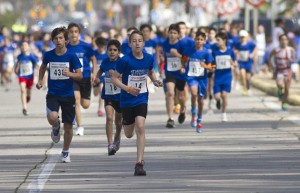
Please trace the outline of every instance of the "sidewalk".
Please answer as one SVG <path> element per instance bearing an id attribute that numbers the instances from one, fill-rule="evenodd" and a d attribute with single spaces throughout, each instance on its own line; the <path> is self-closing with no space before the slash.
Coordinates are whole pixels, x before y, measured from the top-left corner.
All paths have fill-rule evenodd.
<path id="1" fill-rule="evenodd" d="M 254 75 L 251 80 L 251 82 L 252 86 L 260 90 L 261 90 L 270 95 L 278 97 L 277 96 L 277 88 L 276 83 L 274 79 L 272 79 L 272 74 L 270 73 L 265 73 L 267 74 L 261 73 Z M 291 86 L 290 89 L 290 93 L 288 99 L 288 103 L 292 105 L 295 105 L 300 106 L 300 83 L 295 82 L 297 81 L 292 80 Z"/>

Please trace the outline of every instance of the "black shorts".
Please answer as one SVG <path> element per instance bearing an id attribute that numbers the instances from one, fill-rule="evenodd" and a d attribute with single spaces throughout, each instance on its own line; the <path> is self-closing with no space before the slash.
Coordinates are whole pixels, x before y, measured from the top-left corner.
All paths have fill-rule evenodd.
<path id="1" fill-rule="evenodd" d="M 142 104 L 132 107 L 130 107 L 122 108 L 122 117 L 123 119 L 122 124 L 125 125 L 130 125 L 134 123 L 135 123 L 135 119 L 137 116 L 141 116 L 145 118 L 146 118 L 147 114 L 148 106 L 147 104 Z"/>
<path id="2" fill-rule="evenodd" d="M 62 122 L 65 123 L 73 124 L 73 123 L 75 119 L 75 97 L 73 96 L 67 97 L 63 97 L 51 95 L 47 95 L 46 98 L 46 100 L 47 114 L 53 111 L 58 112 L 59 112 L 59 108 L 61 107 L 62 113 Z"/>
<path id="3" fill-rule="evenodd" d="M 110 99 L 104 99 L 105 106 L 108 106 L 109 105 L 113 107 L 116 112 L 121 113 L 120 103 L 121 102 Z"/>
<path id="4" fill-rule="evenodd" d="M 81 98 L 87 99 L 90 100 L 91 98 L 91 79 L 89 78 L 83 78 L 82 80 L 78 81 L 74 81 L 74 91 L 79 91 L 81 96 Z"/>
<path id="5" fill-rule="evenodd" d="M 185 80 L 177 79 L 172 75 L 170 74 L 166 74 L 166 83 L 171 82 L 175 84 L 175 88 L 179 90 L 179 91 L 183 91 L 185 87 L 186 83 L 186 82 Z"/>

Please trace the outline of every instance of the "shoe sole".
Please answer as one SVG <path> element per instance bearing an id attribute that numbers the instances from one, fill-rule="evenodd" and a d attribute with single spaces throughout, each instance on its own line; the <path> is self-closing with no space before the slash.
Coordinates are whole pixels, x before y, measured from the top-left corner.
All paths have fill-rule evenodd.
<path id="1" fill-rule="evenodd" d="M 109 156 L 114 155 L 115 155 L 116 151 L 117 150 L 112 150 L 109 152 L 108 153 Z"/>
<path id="2" fill-rule="evenodd" d="M 134 176 L 146 176 L 146 173 L 139 174 L 135 173 L 134 172 Z"/>

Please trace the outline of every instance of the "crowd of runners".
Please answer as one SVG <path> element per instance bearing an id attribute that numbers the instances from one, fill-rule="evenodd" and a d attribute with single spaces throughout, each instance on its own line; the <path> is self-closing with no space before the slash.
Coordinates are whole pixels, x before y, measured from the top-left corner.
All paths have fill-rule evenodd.
<path id="1" fill-rule="evenodd" d="M 164 124 L 169 129 L 175 128 L 176 123 L 183 124 L 186 120 L 188 109 L 191 116 L 190 124 L 198 133 L 202 133 L 205 126 L 203 111 L 206 99 L 208 112 L 212 110 L 214 104 L 216 109 L 220 110 L 220 121 L 228 122 L 226 111 L 228 104 L 228 98 L 232 89 L 241 90 L 241 96 L 251 95 L 251 87 L 250 78 L 257 73 L 272 73 L 278 88 L 278 97 L 281 102 L 282 110 L 287 110 L 287 99 L 293 74 L 297 82 L 299 77 L 298 55 L 299 34 L 284 31 L 283 20 L 277 19 L 272 39 L 265 35 L 263 26 L 259 26 L 256 36 L 252 36 L 249 32 L 238 26 L 231 26 L 226 23 L 223 28 L 217 29 L 208 27 L 190 28 L 183 22 L 173 23 L 165 29 L 147 24 L 122 30 L 111 29 L 107 32 L 97 31 L 92 36 L 83 32 L 83 28 L 79 24 L 71 23 L 67 26 L 55 28 L 51 33 L 41 33 L 38 38 L 33 34 L 12 34 L 6 26 L 1 28 L 0 45 L 0 56 L 1 84 L 7 93 L 10 89 L 10 84 L 16 74 L 20 87 L 20 95 L 22 107 L 20 113 L 29 116 L 28 104 L 31 99 L 31 91 L 34 84 L 36 88 L 48 90 L 46 99 L 47 119 L 52 128 L 51 135 L 52 140 L 56 143 L 60 142 L 61 122 L 63 123 L 63 147 L 61 155 L 62 162 L 71 162 L 69 150 L 73 135 L 73 124 L 76 128 L 75 135 L 84 136 L 84 121 L 81 115 L 81 108 L 86 109 L 90 107 L 92 91 L 98 99 L 98 110 L 94 114 L 107 117 L 105 125 L 108 145 L 108 155 L 113 155 L 119 150 L 121 142 L 121 132 L 123 128 L 126 137 L 131 139 L 136 133 L 137 141 L 137 156 L 134 175 L 147 175 L 144 169 L 145 125 L 148 109 L 149 94 L 155 93 L 162 86 L 165 94 L 166 113 L 168 118 Z M 178 120 L 174 120 L 174 114 L 178 114 Z M 189 97 L 191 106 L 187 107 Z"/>

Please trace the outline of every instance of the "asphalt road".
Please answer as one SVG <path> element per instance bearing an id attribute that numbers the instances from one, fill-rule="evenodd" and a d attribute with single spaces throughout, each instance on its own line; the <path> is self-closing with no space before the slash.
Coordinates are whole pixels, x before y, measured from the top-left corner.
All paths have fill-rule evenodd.
<path id="1" fill-rule="evenodd" d="M 0 189 L 0 193 L 13 192 L 73 193 L 102 192 L 139 192 L 144 193 L 163 192 L 173 192 L 252 193 L 300 193 L 300 122 L 299 117 L 300 109 L 296 106 L 290 106 L 287 112 L 280 111 L 280 104 L 276 98 L 267 96 L 259 91 L 253 89 L 253 95 L 245 97 L 241 96 L 241 91 L 233 91 L 229 97 L 228 117 L 230 122 L 222 123 L 220 113 L 214 108 L 213 114 L 206 114 L 203 118 L 204 133 L 198 134 L 190 125 L 190 115 L 182 126 L 177 123 L 175 130 L 165 128 L 167 119 L 163 91 L 159 90 L 150 96 L 149 111 L 146 123 L 146 135 L 147 141 L 145 157 L 147 176 L 143 177 L 133 177 L 136 154 L 135 138 L 129 140 L 122 134 L 121 148 L 115 156 L 107 156 L 107 148 L 105 130 L 105 117 L 96 117 L 97 100 L 93 97 L 91 107 L 83 112 L 83 123 L 85 127 L 85 136 L 74 136 L 71 148 L 71 163 L 65 164 L 59 162 L 59 155 L 63 143 L 52 144 L 50 136 L 50 128 L 45 116 L 45 99 L 46 91 L 38 91 L 34 88 L 32 101 L 29 105 L 29 116 L 23 117 L 18 86 L 14 83 L 11 90 L 6 92 L 0 87 Z"/>

